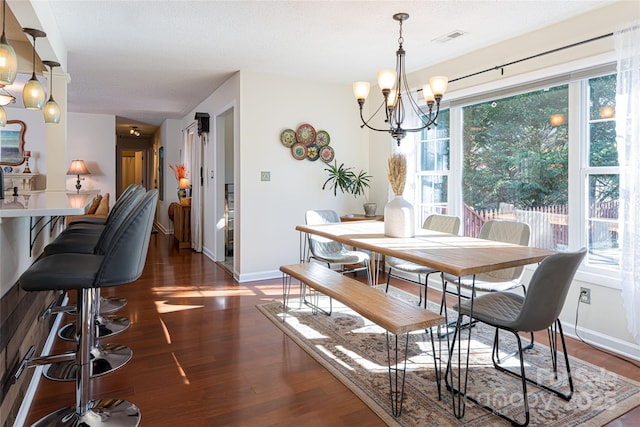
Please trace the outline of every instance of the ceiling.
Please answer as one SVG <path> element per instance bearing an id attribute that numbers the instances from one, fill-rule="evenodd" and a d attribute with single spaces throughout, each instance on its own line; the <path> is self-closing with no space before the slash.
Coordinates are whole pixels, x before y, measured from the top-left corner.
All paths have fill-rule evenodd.
<path id="1" fill-rule="evenodd" d="M 248 70 L 304 79 L 348 84 L 356 80 L 374 80 L 378 68 L 394 68 L 399 26 L 392 18 L 393 13 L 406 12 L 411 16 L 404 24 L 407 71 L 419 69 L 552 24 L 603 6 L 610 1 L 548 1 L 544 0 L 476 1 L 472 0 L 450 1 L 200 1 L 171 0 L 159 1 L 50 0 L 48 6 L 52 19 L 44 29 L 51 34 L 52 28 L 57 30 L 68 54 L 66 71 L 71 75 L 68 87 L 68 111 L 115 115 L 122 132 L 127 133 L 130 125 L 138 125 L 143 132 L 152 130 L 168 118 L 179 119 L 186 115 L 238 70 Z M 444 43 L 432 41 L 454 31 L 462 31 L 465 35 Z"/>

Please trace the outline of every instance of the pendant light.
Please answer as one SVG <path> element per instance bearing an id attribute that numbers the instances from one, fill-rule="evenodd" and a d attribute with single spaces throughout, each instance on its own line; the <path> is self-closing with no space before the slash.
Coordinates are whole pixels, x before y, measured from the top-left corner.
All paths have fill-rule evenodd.
<path id="1" fill-rule="evenodd" d="M 33 70 L 31 79 L 25 84 L 23 91 L 23 103 L 25 108 L 32 110 L 42 110 L 45 100 L 45 93 L 43 88 L 39 81 L 37 80 L 35 72 L 36 42 L 36 38 L 41 37 L 45 37 L 46 33 L 40 30 L 29 28 L 23 28 L 23 32 L 24 32 L 32 36 L 33 40 Z"/>
<path id="2" fill-rule="evenodd" d="M 52 87 L 53 75 L 52 71 L 54 67 L 60 66 L 60 63 L 53 61 L 49 61 L 47 60 L 42 62 L 45 66 L 49 67 L 50 73 L 50 79 L 49 77 L 50 85 L 49 99 L 44 108 L 44 115 L 45 123 L 51 123 L 58 124 L 60 121 L 60 115 L 61 117 L 60 109 L 58 105 L 55 101 L 52 94 Z"/>
<path id="3" fill-rule="evenodd" d="M 6 10 L 6 0 L 3 0 L 3 10 L 2 33 L 0 37 L 0 86 L 10 85 L 14 82 L 17 75 L 17 58 L 14 49 L 8 42 L 5 32 Z"/>

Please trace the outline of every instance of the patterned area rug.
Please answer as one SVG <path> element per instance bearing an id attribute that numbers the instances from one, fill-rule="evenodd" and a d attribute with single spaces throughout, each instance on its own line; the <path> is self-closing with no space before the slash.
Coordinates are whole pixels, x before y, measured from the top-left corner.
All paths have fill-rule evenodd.
<path id="1" fill-rule="evenodd" d="M 438 400 L 434 364 L 429 336 L 423 331 L 410 334 L 404 402 L 401 416 L 396 418 L 391 415 L 391 408 L 385 331 L 334 300 L 332 316 L 321 314 L 313 315 L 308 307 L 292 297 L 283 323 L 283 305 L 279 302 L 261 304 L 256 307 L 279 328 L 348 387 L 390 426 L 456 426 L 460 425 L 477 426 L 509 425 L 505 421 L 468 401 L 463 421 L 453 415 L 451 394 L 442 385 L 442 399 Z M 531 384 L 527 385 L 531 415 L 530 426 L 600 426 L 616 418 L 640 404 L 640 384 L 634 381 L 575 358 L 569 358 L 575 389 L 573 398 L 567 402 Z M 495 370 L 491 361 L 493 329 L 477 324 L 471 330 L 468 392 L 483 402 L 520 421 L 524 420 L 520 380 Z M 534 348 L 525 352 L 527 376 L 568 391 L 564 357 L 559 353 L 559 376 L 556 381 L 552 375 L 549 348 L 542 343 L 536 343 Z M 502 332 L 500 348 L 508 352 L 515 350 L 515 339 Z M 447 339 L 443 338 L 435 344 L 437 356 L 441 344 L 444 372 Z M 393 288 L 394 295 L 416 303 L 414 296 Z M 518 367 L 517 356 L 504 360 L 504 366 Z M 320 305 L 329 308 L 328 298 L 320 297 Z"/>

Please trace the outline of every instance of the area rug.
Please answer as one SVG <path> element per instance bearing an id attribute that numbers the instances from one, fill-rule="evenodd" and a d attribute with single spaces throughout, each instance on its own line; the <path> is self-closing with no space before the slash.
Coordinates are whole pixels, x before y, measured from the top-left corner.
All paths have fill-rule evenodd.
<path id="1" fill-rule="evenodd" d="M 490 426 L 509 425 L 505 421 L 468 401 L 463 420 L 456 419 L 452 411 L 452 397 L 443 384 L 441 400 L 438 400 L 434 363 L 429 335 L 422 330 L 411 334 L 408 348 L 405 393 L 401 415 L 396 418 L 391 415 L 391 408 L 385 331 L 334 300 L 332 316 L 321 314 L 314 315 L 308 307 L 291 297 L 285 317 L 281 301 L 257 305 L 258 309 L 288 336 L 349 388 L 387 424 L 393 426 Z M 602 426 L 640 404 L 640 383 L 572 357 L 570 363 L 575 390 L 573 397 L 569 402 L 528 383 L 528 392 L 532 426 Z M 471 330 L 471 346 L 468 376 L 468 393 L 484 403 L 499 409 L 501 413 L 524 420 L 520 380 L 495 370 L 491 361 L 493 329 L 477 324 Z M 552 374 L 549 348 L 542 343 L 536 343 L 534 348 L 525 352 L 527 376 L 568 391 L 564 358 L 559 354 L 559 375 L 557 381 Z M 508 352 L 515 349 L 515 339 L 502 332 L 500 348 Z M 436 341 L 436 354 L 444 358 L 443 369 L 447 365 L 446 337 Z M 391 291 L 395 296 L 415 302 L 413 296 L 395 288 Z M 515 356 L 504 360 L 506 366 L 518 367 L 518 361 Z M 320 297 L 321 304 L 328 308 L 328 298 Z"/>

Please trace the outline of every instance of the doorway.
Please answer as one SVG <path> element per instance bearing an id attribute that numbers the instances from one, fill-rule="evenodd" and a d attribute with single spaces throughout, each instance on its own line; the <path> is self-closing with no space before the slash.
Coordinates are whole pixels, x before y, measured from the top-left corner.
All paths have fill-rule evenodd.
<path id="1" fill-rule="evenodd" d="M 151 146 L 152 142 L 147 138 L 138 138 L 134 139 L 125 137 L 118 137 L 116 144 L 116 197 L 119 197 L 127 186 L 133 183 L 141 185 L 148 190 L 153 179 L 151 175 L 153 168 L 153 159 Z"/>
<path id="2" fill-rule="evenodd" d="M 215 117 L 216 162 L 215 162 L 217 171 L 216 175 L 217 181 L 216 189 L 218 194 L 217 201 L 216 217 L 224 220 L 216 237 L 216 245 L 217 261 L 221 262 L 225 268 L 233 274 L 235 270 L 234 266 L 238 252 L 238 221 L 238 208 L 237 199 L 238 189 L 234 179 L 234 108 L 232 107 Z"/>

